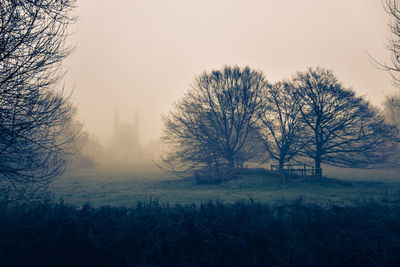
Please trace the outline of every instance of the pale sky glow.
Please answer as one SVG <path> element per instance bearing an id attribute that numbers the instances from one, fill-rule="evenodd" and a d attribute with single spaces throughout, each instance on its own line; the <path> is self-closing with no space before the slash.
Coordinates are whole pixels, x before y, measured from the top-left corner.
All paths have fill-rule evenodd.
<path id="1" fill-rule="evenodd" d="M 309 66 L 319 66 L 331 69 L 346 86 L 351 86 L 360 94 L 365 95 L 377 106 L 384 101 L 384 95 L 394 91 L 389 74 L 376 69 L 370 62 L 367 53 L 382 61 L 390 62 L 390 54 L 385 48 L 385 39 L 390 36 L 387 26 L 389 19 L 380 0 L 287 0 L 283 1 L 257 0 L 81 0 L 77 10 L 80 20 L 74 27 L 76 34 L 69 40 L 77 45 L 77 50 L 65 63 L 69 70 L 66 80 L 67 89 L 74 87 L 74 99 L 78 105 L 80 119 L 85 120 L 85 129 L 106 141 L 111 136 L 114 113 L 117 108 L 121 118 L 128 121 L 133 119 L 135 110 L 140 111 L 141 137 L 142 146 L 160 136 L 160 117 L 169 111 L 171 104 L 182 96 L 196 76 L 203 72 L 221 68 L 225 64 L 230 65 L 249 66 L 263 71 L 269 82 L 275 82 L 283 78 L 288 78 L 297 71 L 303 71 Z"/>

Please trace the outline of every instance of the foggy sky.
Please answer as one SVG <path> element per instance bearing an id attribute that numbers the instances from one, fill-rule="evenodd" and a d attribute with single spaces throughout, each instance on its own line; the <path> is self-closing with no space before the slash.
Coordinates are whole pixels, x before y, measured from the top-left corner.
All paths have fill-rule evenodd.
<path id="1" fill-rule="evenodd" d="M 77 12 L 80 19 L 72 29 L 76 32 L 69 41 L 77 46 L 75 53 L 64 62 L 68 69 L 66 88 L 74 88 L 73 99 L 78 105 L 79 118 L 85 122 L 85 129 L 106 141 L 111 138 L 114 113 L 118 109 L 121 120 L 132 121 L 136 110 L 140 113 L 140 137 L 142 145 L 159 137 L 160 131 L 160 117 L 169 111 L 172 103 L 181 97 L 195 77 L 203 72 L 221 68 L 225 64 L 251 67 L 263 71 L 269 82 L 275 82 L 283 78 L 288 78 L 297 71 L 304 71 L 308 66 L 331 68 L 345 86 L 353 87 L 359 94 L 364 95 L 376 105 L 382 104 L 385 95 L 395 91 L 388 74 L 375 68 L 370 62 L 367 53 L 382 62 L 390 62 L 390 54 L 385 47 L 386 40 L 390 35 L 387 25 L 389 20 L 380 0 L 290 0 L 282 1 L 260 0 L 80 0 Z"/>

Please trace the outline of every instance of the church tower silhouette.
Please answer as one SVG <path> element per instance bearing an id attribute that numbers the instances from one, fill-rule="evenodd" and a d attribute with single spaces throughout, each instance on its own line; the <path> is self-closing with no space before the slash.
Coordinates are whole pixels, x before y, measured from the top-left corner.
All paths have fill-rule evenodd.
<path id="1" fill-rule="evenodd" d="M 141 151 L 139 135 L 139 112 L 135 110 L 133 123 L 120 121 L 120 119 L 118 110 L 116 110 L 114 118 L 114 124 L 112 146 L 112 150 L 113 158 L 118 161 L 130 162 L 139 160 L 141 157 Z"/>

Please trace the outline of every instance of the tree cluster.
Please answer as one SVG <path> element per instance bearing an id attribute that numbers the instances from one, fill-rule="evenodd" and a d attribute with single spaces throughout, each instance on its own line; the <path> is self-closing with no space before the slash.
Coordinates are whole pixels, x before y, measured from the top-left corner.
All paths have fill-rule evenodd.
<path id="1" fill-rule="evenodd" d="M 71 151 L 71 145 L 75 135 L 80 130 L 75 128 L 71 120 L 74 113 L 74 109 L 68 97 L 62 91 L 57 89 L 64 72 L 61 63 L 71 52 L 72 48 L 65 44 L 68 34 L 68 27 L 76 19 L 70 15 L 75 4 L 75 0 L 1 0 L 0 5 L 0 194 L 3 200 L 21 199 L 28 196 L 47 185 L 51 180 L 64 171 L 66 160 L 66 154 Z"/>
<path id="2" fill-rule="evenodd" d="M 252 160 L 262 162 L 269 158 L 278 162 L 280 170 L 288 163 L 313 161 L 317 177 L 322 175 L 321 164 L 345 167 L 374 167 L 386 161 L 385 153 L 389 148 L 396 133 L 396 128 L 386 123 L 383 115 L 364 98 L 356 95 L 354 90 L 344 87 L 338 80 L 332 71 L 321 68 L 310 68 L 306 71 L 296 73 L 291 79 L 272 84 L 266 80 L 263 73 L 247 67 L 243 68 L 226 66 L 223 69 L 201 74 L 191 88 L 173 108 L 169 114 L 163 117 L 164 125 L 164 140 L 170 145 L 171 151 L 164 161 L 172 166 L 212 170 L 219 178 L 227 172 L 231 173 L 244 162 Z"/>

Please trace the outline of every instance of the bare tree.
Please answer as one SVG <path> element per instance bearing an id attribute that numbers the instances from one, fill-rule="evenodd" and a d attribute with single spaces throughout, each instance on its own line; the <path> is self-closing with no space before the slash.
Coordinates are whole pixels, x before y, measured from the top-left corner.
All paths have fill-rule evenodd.
<path id="1" fill-rule="evenodd" d="M 384 4 L 385 10 L 391 19 L 389 26 L 390 30 L 392 34 L 391 38 L 387 41 L 387 49 L 391 52 L 392 56 L 392 60 L 391 64 L 386 64 L 380 63 L 373 59 L 376 64 L 383 69 L 388 71 L 391 75 L 393 79 L 394 84 L 398 87 L 400 87 L 400 78 L 397 76 L 400 71 L 400 2 L 397 0 L 385 0 Z"/>
<path id="2" fill-rule="evenodd" d="M 335 166 L 346 167 L 366 167 L 378 164 L 384 161 L 383 153 L 387 147 L 388 139 L 393 132 L 393 128 L 384 123 L 384 117 L 362 97 L 357 97 L 354 91 L 350 89 L 344 88 L 331 71 L 320 68 L 310 69 L 305 72 L 297 74 L 294 78 L 294 82 L 297 92 L 302 100 L 302 104 L 301 113 L 304 121 L 308 127 L 312 134 L 312 139 L 306 140 L 305 155 L 314 159 L 317 175 L 322 175 L 321 163 Z"/>
<path id="3" fill-rule="evenodd" d="M 285 81 L 278 83 L 264 91 L 263 98 L 263 108 L 260 110 L 259 135 L 267 151 L 272 159 L 278 161 L 279 165 L 279 170 L 283 169 L 285 163 L 289 162 L 298 156 L 304 145 L 304 140 L 306 132 L 304 123 L 302 119 L 301 110 L 302 109 L 300 96 L 296 92 L 292 83 Z"/>
<path id="4" fill-rule="evenodd" d="M 164 131 L 163 140 L 170 144 L 172 152 L 166 160 L 177 162 L 190 167 L 207 167 L 219 174 L 221 169 L 232 170 L 253 156 L 244 152 L 252 153 L 249 149 L 245 149 L 247 144 L 255 135 L 253 131 L 257 118 L 257 113 L 260 106 L 260 95 L 267 85 L 263 74 L 248 67 L 243 68 L 226 66 L 221 70 L 217 70 L 210 73 L 204 73 L 197 78 L 191 88 L 180 101 L 175 104 L 172 111 L 163 118 L 164 124 Z"/>
<path id="5" fill-rule="evenodd" d="M 74 112 L 68 97 L 62 91 L 57 89 L 64 72 L 60 62 L 71 53 L 72 48 L 65 45 L 68 34 L 68 26 L 76 19 L 70 15 L 75 4 L 75 0 L 1 0 L 0 5 L 0 187 L 3 198 L 10 200 L 20 198 L 27 198 L 37 191 L 43 188 L 65 169 L 65 156 L 69 149 L 76 132 L 71 125 L 70 120 Z"/>

